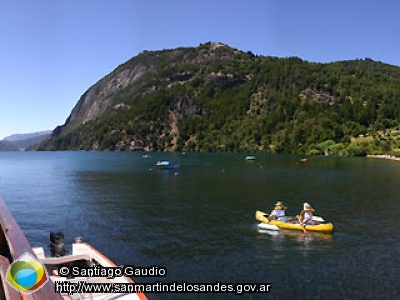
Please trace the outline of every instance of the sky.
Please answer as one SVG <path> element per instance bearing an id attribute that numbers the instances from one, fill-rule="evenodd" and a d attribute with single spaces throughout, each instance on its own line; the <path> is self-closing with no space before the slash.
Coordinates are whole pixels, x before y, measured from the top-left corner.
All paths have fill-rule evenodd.
<path id="1" fill-rule="evenodd" d="M 149 0 L 15 0 L 0 2 L 0 139 L 12 134 L 51 130 L 64 123 L 82 94 L 90 87 L 121 64 L 145 50 L 159 50 L 187 46 L 194 46 L 211 41 L 220 42 L 244 51 L 251 51 L 258 55 L 283 57 L 296 56 L 308 61 L 319 62 L 369 58 L 394 65 L 400 66 L 400 17 L 400 1 L 390 0 L 371 1 L 339 0 L 332 1 L 314 0 L 206 0 L 197 1 L 179 0 L 159 1 Z"/>

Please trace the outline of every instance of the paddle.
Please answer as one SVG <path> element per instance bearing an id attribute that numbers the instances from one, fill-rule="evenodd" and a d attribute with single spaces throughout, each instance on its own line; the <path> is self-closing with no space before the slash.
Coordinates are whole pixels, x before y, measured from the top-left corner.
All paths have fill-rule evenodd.
<path id="1" fill-rule="evenodd" d="M 300 216 L 296 215 L 298 216 L 296 216 L 299 221 L 301 227 L 303 231 L 303 233 L 307 233 L 306 228 L 305 230 L 305 225 L 302 225 L 302 223 L 300 219 Z"/>
<path id="2" fill-rule="evenodd" d="M 271 220 L 270 218 L 269 220 L 269 214 L 266 213 L 261 211 L 256 211 L 256 219 L 263 222 L 268 222 L 268 224 Z M 283 221 L 278 219 L 277 218 L 276 220 L 276 216 L 274 216 L 275 218 L 273 220 L 274 220 Z"/>

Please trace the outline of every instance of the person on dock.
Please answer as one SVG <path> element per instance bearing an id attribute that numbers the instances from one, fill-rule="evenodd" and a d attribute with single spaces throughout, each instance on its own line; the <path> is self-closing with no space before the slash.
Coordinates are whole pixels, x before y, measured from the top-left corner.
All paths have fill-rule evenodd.
<path id="1" fill-rule="evenodd" d="M 268 218 L 269 220 L 273 220 L 286 221 L 286 218 L 285 211 L 287 208 L 282 201 L 278 201 L 275 205 L 274 209 L 271 212 Z"/>
<path id="2" fill-rule="evenodd" d="M 314 224 L 313 219 L 313 214 L 315 211 L 310 205 L 310 204 L 306 202 L 304 203 L 303 204 L 303 209 L 300 214 L 297 217 L 300 223 L 303 227 L 307 225 L 312 225 Z"/>

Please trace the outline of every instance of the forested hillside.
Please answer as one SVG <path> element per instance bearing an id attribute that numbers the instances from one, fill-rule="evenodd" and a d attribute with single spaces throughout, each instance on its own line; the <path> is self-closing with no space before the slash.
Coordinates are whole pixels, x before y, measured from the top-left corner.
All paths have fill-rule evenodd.
<path id="1" fill-rule="evenodd" d="M 44 150 L 82 149 L 91 150 L 227 151 L 316 154 L 359 155 L 383 153 L 400 154 L 399 124 L 400 120 L 400 68 L 368 59 L 338 62 L 326 64 L 306 62 L 298 58 L 264 57 L 241 51 L 219 43 L 206 43 L 198 47 L 156 51 L 145 51 L 122 65 L 93 86 L 82 96 L 64 125 L 58 127 L 39 149 Z"/>

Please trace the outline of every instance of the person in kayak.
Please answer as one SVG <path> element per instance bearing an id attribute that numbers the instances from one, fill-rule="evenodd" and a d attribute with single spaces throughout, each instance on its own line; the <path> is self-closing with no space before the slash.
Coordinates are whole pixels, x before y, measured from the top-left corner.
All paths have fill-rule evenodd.
<path id="1" fill-rule="evenodd" d="M 282 201 L 278 201 L 275 205 L 274 209 L 271 212 L 268 218 L 269 220 L 273 220 L 286 221 L 285 211 L 287 208 Z"/>
<path id="2" fill-rule="evenodd" d="M 306 202 L 304 203 L 303 204 L 303 209 L 300 214 L 300 215 L 296 217 L 299 219 L 301 225 L 305 226 L 308 225 L 312 225 L 314 224 L 313 219 L 313 214 L 315 211 L 310 205 L 310 204 Z"/>

